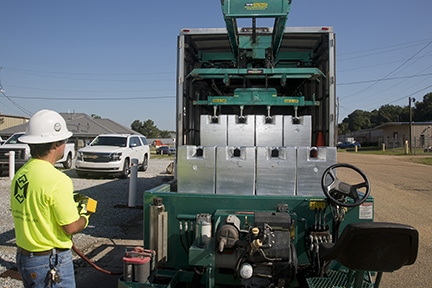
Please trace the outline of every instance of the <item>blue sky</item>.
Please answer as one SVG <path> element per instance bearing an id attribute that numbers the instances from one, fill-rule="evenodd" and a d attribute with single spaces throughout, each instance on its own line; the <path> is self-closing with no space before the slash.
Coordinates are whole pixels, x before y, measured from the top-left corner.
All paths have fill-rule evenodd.
<path id="1" fill-rule="evenodd" d="M 16 0 L 0 0 L 0 82 L 4 90 L 0 97 L 0 113 L 10 115 L 29 116 L 40 109 L 47 108 L 62 112 L 95 114 L 105 118 L 109 118 L 128 127 L 135 120 L 153 120 L 160 130 L 175 130 L 175 91 L 177 36 L 181 28 L 216 27 L 225 27 L 219 0 L 152 1 L 148 0 L 37 0 L 32 1 Z M 339 100 L 339 122 L 356 109 L 370 111 L 386 104 L 407 106 L 409 96 L 421 100 L 425 94 L 432 91 L 432 2 L 427 0 L 403 1 L 399 0 L 361 1 L 337 0 L 293 0 L 286 26 L 333 26 L 336 35 L 337 67 L 337 96 Z"/>

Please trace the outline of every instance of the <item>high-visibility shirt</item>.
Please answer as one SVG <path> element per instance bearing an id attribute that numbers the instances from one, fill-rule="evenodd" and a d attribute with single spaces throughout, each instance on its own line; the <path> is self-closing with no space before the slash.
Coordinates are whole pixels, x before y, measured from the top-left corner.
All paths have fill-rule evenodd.
<path id="1" fill-rule="evenodd" d="M 66 233 L 61 226 L 70 224 L 78 220 L 79 216 L 76 204 L 73 197 L 73 184 L 70 178 L 47 161 L 31 158 L 22 168 L 18 170 L 13 179 L 11 185 L 11 208 L 15 227 L 16 241 L 16 245 L 32 252 L 45 251 L 54 248 L 72 248 L 71 236 Z"/>

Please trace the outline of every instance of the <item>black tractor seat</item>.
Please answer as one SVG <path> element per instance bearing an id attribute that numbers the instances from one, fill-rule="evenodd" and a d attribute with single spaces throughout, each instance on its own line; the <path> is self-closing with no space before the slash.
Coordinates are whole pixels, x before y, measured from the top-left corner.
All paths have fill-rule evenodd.
<path id="1" fill-rule="evenodd" d="M 322 243 L 319 248 L 321 260 L 335 260 L 350 269 L 356 272 L 354 287 L 361 287 L 363 279 L 364 272 L 369 271 L 378 272 L 374 287 L 378 287 L 383 272 L 392 272 L 399 269 L 405 265 L 411 265 L 416 261 L 418 250 L 418 244 L 419 238 L 417 230 L 411 226 L 397 223 L 377 222 L 366 222 L 362 223 L 351 223 L 346 226 L 336 243 Z"/>

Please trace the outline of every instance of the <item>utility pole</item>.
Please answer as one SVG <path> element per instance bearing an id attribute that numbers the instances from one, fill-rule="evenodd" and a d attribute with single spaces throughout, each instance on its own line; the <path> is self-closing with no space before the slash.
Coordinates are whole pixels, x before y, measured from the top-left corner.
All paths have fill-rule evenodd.
<path id="1" fill-rule="evenodd" d="M 414 102 L 415 102 L 415 98 L 413 98 L 409 97 L 409 143 L 410 153 L 413 153 L 412 146 L 412 114 L 411 103 Z"/>

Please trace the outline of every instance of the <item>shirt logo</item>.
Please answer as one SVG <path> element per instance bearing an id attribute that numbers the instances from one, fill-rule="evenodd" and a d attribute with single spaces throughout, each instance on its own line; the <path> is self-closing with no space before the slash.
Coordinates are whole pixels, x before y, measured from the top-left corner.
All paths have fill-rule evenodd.
<path id="1" fill-rule="evenodd" d="M 27 193 L 28 186 L 29 184 L 28 180 L 25 175 L 20 176 L 15 183 L 14 192 L 14 196 L 17 201 L 21 204 L 22 204 L 26 197 Z"/>

